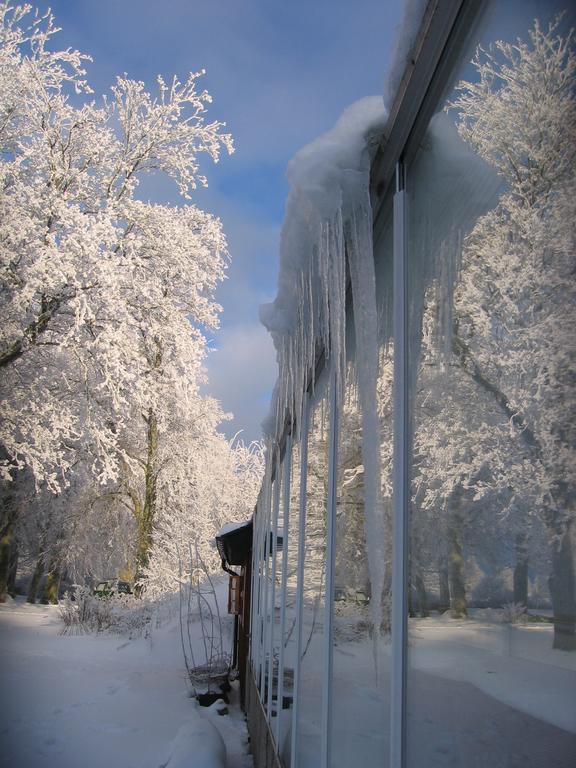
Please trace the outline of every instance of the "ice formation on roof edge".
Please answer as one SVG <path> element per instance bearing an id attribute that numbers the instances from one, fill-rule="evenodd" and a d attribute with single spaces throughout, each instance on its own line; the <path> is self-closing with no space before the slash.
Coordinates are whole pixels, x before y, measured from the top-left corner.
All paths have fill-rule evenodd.
<path id="1" fill-rule="evenodd" d="M 279 374 L 270 415 L 263 426 L 270 440 L 281 434 L 285 419 L 289 418 L 299 430 L 304 395 L 314 374 L 317 355 L 321 349 L 339 374 L 336 379 L 340 391 L 345 380 L 346 354 L 346 266 L 348 261 L 355 310 L 356 372 L 362 416 L 366 542 L 372 593 L 371 604 L 376 637 L 381 624 L 384 575 L 384 520 L 380 481 L 379 426 L 376 405 L 376 387 L 378 372 L 377 318 L 372 238 L 372 215 L 369 192 L 370 164 L 385 125 L 387 114 L 381 97 L 368 97 L 353 104 L 344 112 L 334 128 L 298 152 L 289 165 L 287 173 L 290 187 L 280 245 L 280 268 L 278 294 L 274 303 L 261 306 L 259 317 L 271 334 L 277 351 Z"/>
<path id="2" fill-rule="evenodd" d="M 270 438 L 279 432 L 286 413 L 299 414 L 301 405 L 295 387 L 299 383 L 301 393 L 305 390 L 305 378 L 313 369 L 316 352 L 317 326 L 313 325 L 314 311 L 308 318 L 312 332 L 307 339 L 299 338 L 306 356 L 302 359 L 302 370 L 294 371 L 296 331 L 305 327 L 306 313 L 299 303 L 305 293 L 313 304 L 314 279 L 320 276 L 323 267 L 325 277 L 331 275 L 320 254 L 315 272 L 311 250 L 306 247 L 333 238 L 337 240 L 343 214 L 349 213 L 350 203 L 359 196 L 368 182 L 370 151 L 375 145 L 392 107 L 430 0 L 404 0 L 402 16 L 397 32 L 389 69 L 385 81 L 383 98 L 376 96 L 361 99 L 346 109 L 332 130 L 321 136 L 299 151 L 289 163 L 287 174 L 290 187 L 281 239 L 278 293 L 274 302 L 260 306 L 260 320 L 273 336 L 279 364 L 279 377 L 273 393 L 271 410 L 262 424 L 264 435 Z M 330 292 L 325 289 L 319 318 L 323 337 L 330 325 L 326 306 Z"/>
<path id="3" fill-rule="evenodd" d="M 260 320 L 271 334 L 277 351 L 279 374 L 271 412 L 264 425 L 264 433 L 271 437 L 278 433 L 287 413 L 298 416 L 301 405 L 301 394 L 305 390 L 319 347 L 332 354 L 337 351 L 340 358 L 344 347 L 343 327 L 345 294 L 345 229 L 354 220 L 358 221 L 369 202 L 367 198 L 371 156 L 376 147 L 387 117 L 380 96 L 363 98 L 346 109 L 332 130 L 321 136 L 298 152 L 289 163 L 287 174 L 290 187 L 280 244 L 280 261 L 277 297 L 274 302 L 260 306 Z"/>

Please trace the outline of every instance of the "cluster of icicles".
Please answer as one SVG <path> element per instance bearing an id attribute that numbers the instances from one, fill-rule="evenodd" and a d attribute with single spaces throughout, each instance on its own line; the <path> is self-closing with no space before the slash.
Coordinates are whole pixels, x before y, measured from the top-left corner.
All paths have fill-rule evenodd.
<path id="1" fill-rule="evenodd" d="M 348 109 L 334 129 L 297 155 L 288 171 L 291 190 L 282 232 L 279 289 L 275 303 L 261 307 L 261 319 L 272 335 L 277 350 L 279 376 L 274 395 L 272 410 L 265 427 L 272 442 L 279 439 L 288 421 L 298 436 L 306 391 L 313 392 L 315 370 L 321 353 L 335 375 L 337 407 L 341 409 L 346 372 L 346 288 L 349 275 L 354 312 L 356 381 L 362 417 L 362 454 L 364 470 L 365 533 L 372 594 L 372 617 L 376 637 L 382 622 L 382 597 L 384 581 L 384 516 L 381 489 L 379 424 L 376 399 L 379 351 L 375 277 L 372 238 L 372 213 L 369 194 L 370 151 L 385 119 L 381 97 L 365 99 Z"/>

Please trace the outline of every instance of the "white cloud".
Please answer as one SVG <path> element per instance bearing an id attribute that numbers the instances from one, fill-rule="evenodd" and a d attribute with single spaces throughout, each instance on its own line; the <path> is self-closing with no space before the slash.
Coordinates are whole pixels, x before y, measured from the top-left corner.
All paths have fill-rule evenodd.
<path id="1" fill-rule="evenodd" d="M 223 429 L 231 438 L 238 430 L 243 430 L 242 436 L 245 441 L 261 438 L 261 423 L 268 412 L 270 401 L 270 396 L 277 374 L 276 356 L 270 337 L 263 327 L 256 323 L 251 325 L 242 325 L 224 329 L 218 333 L 215 344 L 216 350 L 209 355 L 206 366 L 209 380 L 205 390 L 220 400 L 224 409 L 234 414 L 234 420 L 224 424 Z"/>

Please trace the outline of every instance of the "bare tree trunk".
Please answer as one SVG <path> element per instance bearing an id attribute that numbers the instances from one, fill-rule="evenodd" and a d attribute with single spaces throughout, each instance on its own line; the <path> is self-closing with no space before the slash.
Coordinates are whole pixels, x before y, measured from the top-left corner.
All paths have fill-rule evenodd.
<path id="1" fill-rule="evenodd" d="M 573 524 L 570 520 L 563 526 L 558 526 L 557 536 L 552 541 L 552 572 L 549 578 L 549 587 L 553 605 L 554 637 L 553 648 L 561 650 L 576 651 L 576 576 L 574 558 L 574 537 Z"/>
<path id="2" fill-rule="evenodd" d="M 424 581 L 420 573 L 415 574 L 414 584 L 417 598 L 417 611 L 422 618 L 430 616 L 429 615 L 427 595 Z"/>
<path id="3" fill-rule="evenodd" d="M 16 594 L 16 579 L 18 570 L 19 556 L 18 541 L 14 538 L 12 544 L 10 555 L 9 570 L 7 584 L 7 592 L 13 596 Z"/>
<path id="4" fill-rule="evenodd" d="M 5 532 L 0 539 L 0 602 L 5 602 L 8 589 L 8 584 L 10 569 L 11 550 L 12 548 L 11 532 Z"/>
<path id="5" fill-rule="evenodd" d="M 448 569 L 446 565 L 445 561 L 439 561 L 439 603 L 438 610 L 442 613 L 450 609 L 450 590 Z"/>
<path id="6" fill-rule="evenodd" d="M 513 599 L 514 603 L 521 604 L 527 607 L 528 599 L 528 563 L 527 536 L 523 532 L 517 535 L 515 544 L 516 560 L 513 576 L 513 586 L 514 594 Z"/>
<path id="7" fill-rule="evenodd" d="M 42 599 L 42 604 L 58 604 L 58 594 L 61 577 L 61 570 L 56 558 L 50 562 Z"/>
<path id="8" fill-rule="evenodd" d="M 145 470 L 145 492 L 143 505 L 138 503 L 135 511 L 138 527 L 138 541 L 136 557 L 136 579 L 141 579 L 144 571 L 148 564 L 152 542 L 153 526 L 156 512 L 157 492 L 158 431 L 157 417 L 150 407 L 147 419 L 147 456 Z"/>
<path id="9" fill-rule="evenodd" d="M 462 552 L 461 537 L 461 533 L 456 525 L 452 525 L 449 531 L 449 573 L 450 595 L 450 607 L 453 617 L 460 618 L 467 615 L 467 605 L 466 590 L 464 576 L 464 560 Z"/>
<path id="10" fill-rule="evenodd" d="M 4 602 L 8 591 L 13 554 L 15 545 L 14 534 L 14 528 L 16 520 L 16 510 L 11 498 L 8 498 L 4 506 L 0 531 L 0 602 Z"/>
<path id="11" fill-rule="evenodd" d="M 462 535 L 463 521 L 461 511 L 464 490 L 458 483 L 451 493 L 448 502 L 448 570 L 450 593 L 450 608 L 453 617 L 459 618 L 467 615 L 467 602 L 464 569 L 464 560 L 462 542 Z"/>
<path id="12" fill-rule="evenodd" d="M 44 565 L 44 559 L 41 554 L 38 558 L 35 569 L 28 588 L 27 598 L 27 602 L 33 604 L 36 602 L 39 586 L 44 573 L 45 566 Z"/>

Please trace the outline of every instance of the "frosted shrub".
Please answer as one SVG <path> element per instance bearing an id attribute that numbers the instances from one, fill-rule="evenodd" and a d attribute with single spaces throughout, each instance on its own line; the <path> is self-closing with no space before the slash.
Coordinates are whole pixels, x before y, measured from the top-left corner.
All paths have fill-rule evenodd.
<path id="1" fill-rule="evenodd" d="M 487 574 L 481 580 L 474 589 L 472 593 L 472 599 L 474 604 L 482 608 L 495 608 L 512 602 L 513 592 L 507 584 L 501 574 Z"/>
<path id="2" fill-rule="evenodd" d="M 334 631 L 338 642 L 352 642 L 361 640 L 368 636 L 372 637 L 374 628 L 373 619 L 373 612 L 370 605 L 370 601 L 363 602 L 359 597 L 359 593 L 348 592 L 347 598 L 338 600 L 335 605 L 336 622 Z M 388 592 L 383 595 L 381 610 L 380 636 L 387 639 L 391 632 L 391 596 Z"/>
<path id="3" fill-rule="evenodd" d="M 525 604 L 510 602 L 505 604 L 502 608 L 492 608 L 478 609 L 474 615 L 475 619 L 488 622 L 502 624 L 514 624 L 527 623 L 529 619 Z"/>
<path id="4" fill-rule="evenodd" d="M 517 624 L 520 623 L 527 623 L 528 617 L 525 604 L 510 602 L 503 606 L 502 619 L 503 623 Z"/>
<path id="5" fill-rule="evenodd" d="M 132 638 L 148 635 L 151 624 L 152 612 L 152 607 L 147 601 L 137 599 L 129 595 L 115 595 L 104 598 L 98 598 L 91 594 L 89 588 L 81 587 L 76 590 L 74 601 L 67 593 L 60 607 L 60 614 L 64 625 L 63 634 L 72 634 L 97 633 L 104 632 L 126 635 Z"/>

